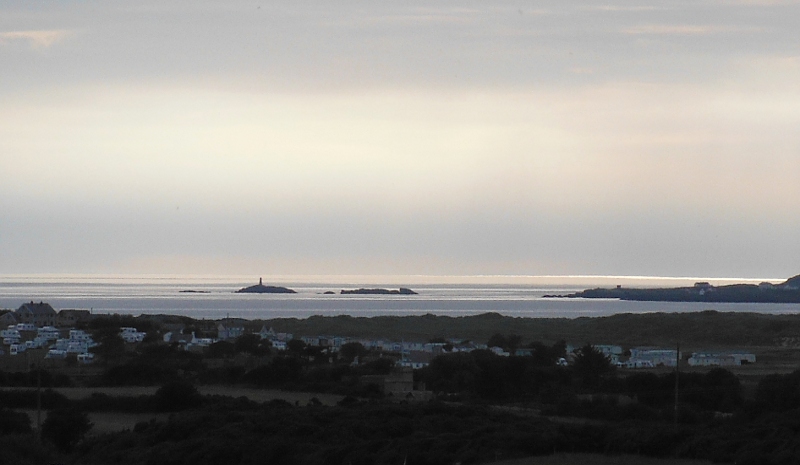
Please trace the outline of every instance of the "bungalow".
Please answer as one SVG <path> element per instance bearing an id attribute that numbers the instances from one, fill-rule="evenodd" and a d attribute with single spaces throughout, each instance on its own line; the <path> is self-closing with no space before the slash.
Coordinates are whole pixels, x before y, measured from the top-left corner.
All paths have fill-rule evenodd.
<path id="1" fill-rule="evenodd" d="M 631 355 L 626 365 L 629 368 L 643 368 L 660 366 L 675 367 L 681 354 L 672 349 L 648 348 L 634 348 L 630 350 Z"/>
<path id="2" fill-rule="evenodd" d="M 6 327 L 12 325 L 17 325 L 18 321 L 17 317 L 14 311 L 10 310 L 2 310 L 0 313 L 0 327 Z"/>
<path id="3" fill-rule="evenodd" d="M 376 385 L 380 391 L 387 395 L 398 396 L 402 398 L 405 395 L 414 391 L 413 372 L 410 368 L 403 367 L 393 369 L 391 373 L 384 375 L 364 375 L 359 378 L 360 383 L 366 385 Z"/>
<path id="4" fill-rule="evenodd" d="M 490 347 L 488 350 L 495 354 L 495 355 L 507 357 L 511 354 L 503 349 L 504 348 L 498 347 Z"/>
<path id="5" fill-rule="evenodd" d="M 222 341 L 232 339 L 236 339 L 244 334 L 244 327 L 240 326 L 227 326 L 221 323 L 217 324 L 217 339 Z"/>
<path id="6" fill-rule="evenodd" d="M 268 330 L 264 324 L 258 334 L 262 340 L 265 339 L 272 340 L 277 338 L 277 333 L 270 327 Z"/>
<path id="7" fill-rule="evenodd" d="M 399 366 L 415 369 L 420 369 L 428 366 L 434 357 L 433 353 L 422 351 L 409 351 L 408 353 L 404 353 L 400 361 L 398 362 Z"/>
<path id="8" fill-rule="evenodd" d="M 739 351 L 737 352 L 704 352 L 693 353 L 688 362 L 690 366 L 737 366 L 756 362 L 756 358 L 754 354 Z"/>
<path id="9" fill-rule="evenodd" d="M 170 331 L 163 335 L 163 342 L 170 344 L 178 344 L 184 346 L 191 343 L 193 338 L 194 338 L 193 334 L 184 334 L 180 332 L 174 332 Z"/>
<path id="10" fill-rule="evenodd" d="M 90 310 L 76 309 L 63 309 L 58 312 L 57 322 L 59 327 L 74 327 L 76 324 L 90 320 L 92 316 Z"/>
<path id="11" fill-rule="evenodd" d="M 287 343 L 284 341 L 277 340 L 273 340 L 269 342 L 273 348 L 279 351 L 283 351 L 287 350 Z"/>
<path id="12" fill-rule="evenodd" d="M 146 333 L 137 331 L 136 328 L 130 327 L 122 327 L 121 330 L 120 335 L 125 342 L 130 343 L 142 342 L 146 335 Z"/>
<path id="13" fill-rule="evenodd" d="M 621 346 L 613 345 L 591 345 L 594 349 L 600 352 L 608 358 L 612 364 L 618 364 L 620 361 L 620 357 L 623 353 L 623 350 Z"/>

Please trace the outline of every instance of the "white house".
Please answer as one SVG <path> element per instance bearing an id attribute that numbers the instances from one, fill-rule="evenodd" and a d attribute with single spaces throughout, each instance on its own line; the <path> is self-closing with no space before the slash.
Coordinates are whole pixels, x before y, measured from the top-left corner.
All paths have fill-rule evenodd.
<path id="1" fill-rule="evenodd" d="M 121 330 L 120 335 L 125 342 L 130 343 L 142 342 L 146 335 L 146 333 L 137 331 L 136 328 L 128 327 L 122 327 Z"/>
<path id="2" fill-rule="evenodd" d="M 244 327 L 236 326 L 227 326 L 221 323 L 217 324 L 217 339 L 222 341 L 232 339 L 236 339 L 244 334 Z"/>
<path id="3" fill-rule="evenodd" d="M 407 353 L 404 353 L 402 359 L 398 362 L 401 367 L 408 367 L 414 369 L 418 369 L 427 367 L 434 356 L 432 353 L 423 351 L 411 351 Z"/>
<path id="4" fill-rule="evenodd" d="M 510 353 L 505 351 L 500 347 L 490 347 L 488 350 L 492 352 L 497 355 L 506 357 L 510 356 Z"/>
<path id="5" fill-rule="evenodd" d="M 756 355 L 740 351 L 735 352 L 695 352 L 688 360 L 689 366 L 738 366 L 744 364 L 755 363 L 756 359 Z"/>
<path id="6" fill-rule="evenodd" d="M 680 356 L 677 350 L 672 349 L 650 348 L 632 348 L 631 355 L 628 361 L 628 368 L 638 368 L 662 366 L 675 367 Z"/>

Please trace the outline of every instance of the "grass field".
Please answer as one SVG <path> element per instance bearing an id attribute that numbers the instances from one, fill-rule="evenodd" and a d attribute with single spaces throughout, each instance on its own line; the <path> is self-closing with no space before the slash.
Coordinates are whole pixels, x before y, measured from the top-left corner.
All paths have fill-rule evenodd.
<path id="1" fill-rule="evenodd" d="M 88 414 L 90 420 L 93 426 L 88 435 L 98 435 L 108 433 L 118 432 L 132 429 L 137 423 L 150 421 L 152 419 L 161 421 L 167 419 L 169 414 L 144 413 L 139 414 L 108 412 L 93 412 Z M 26 413 L 30 417 L 32 427 L 36 427 L 36 410 L 24 410 L 20 409 L 19 411 Z M 42 421 L 46 419 L 47 411 L 42 411 Z"/>
<path id="2" fill-rule="evenodd" d="M 295 392 L 226 386 L 212 386 L 198 386 L 198 391 L 203 395 L 217 395 L 237 398 L 244 397 L 256 402 L 266 402 L 277 399 L 284 400 L 293 404 L 306 405 L 312 398 L 316 398 L 324 405 L 332 406 L 341 400 L 344 396 L 329 394 Z M 69 399 L 74 400 L 87 398 L 93 393 L 99 393 L 111 396 L 129 396 L 154 395 L 159 386 L 146 386 L 142 387 L 128 386 L 126 387 L 78 387 L 58 388 L 52 389 L 62 394 Z M 18 388 L 5 388 L 9 389 L 20 389 Z"/>
<path id="3" fill-rule="evenodd" d="M 217 395 L 233 397 L 245 397 L 256 402 L 266 402 L 277 399 L 284 400 L 293 404 L 307 405 L 312 398 L 317 398 L 323 405 L 334 405 L 344 397 L 338 395 L 306 393 L 219 386 L 200 386 L 198 390 L 204 395 Z M 165 420 L 169 414 L 146 413 L 138 414 L 111 412 L 94 412 L 89 414 L 90 420 L 94 425 L 90 433 L 91 435 L 122 431 L 126 429 L 132 429 L 137 423 L 148 421 L 152 419 Z M 153 395 L 159 387 L 104 387 L 102 388 L 57 388 L 56 391 L 73 400 L 87 398 L 93 393 L 100 393 L 112 396 L 130 396 Z M 36 422 L 36 412 L 32 410 L 20 410 L 28 414 L 31 419 L 31 424 L 35 426 Z M 46 417 L 46 410 L 42 415 L 42 422 Z"/>
<path id="4" fill-rule="evenodd" d="M 549 456 L 531 457 L 527 458 L 503 461 L 489 462 L 498 465 L 711 465 L 712 462 L 680 459 L 659 459 L 630 455 L 612 456 L 608 456 L 600 454 L 556 454 Z"/>

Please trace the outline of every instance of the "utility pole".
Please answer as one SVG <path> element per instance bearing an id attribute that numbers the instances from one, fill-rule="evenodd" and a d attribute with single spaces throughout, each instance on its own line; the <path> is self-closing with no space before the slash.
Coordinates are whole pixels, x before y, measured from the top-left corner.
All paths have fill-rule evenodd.
<path id="1" fill-rule="evenodd" d="M 675 375 L 674 400 L 674 423 L 676 430 L 678 425 L 679 393 L 679 377 L 680 355 L 680 343 L 677 343 Z"/>
<path id="2" fill-rule="evenodd" d="M 42 405 L 41 396 L 41 367 L 37 364 L 37 438 L 40 442 L 41 438 L 41 409 Z"/>

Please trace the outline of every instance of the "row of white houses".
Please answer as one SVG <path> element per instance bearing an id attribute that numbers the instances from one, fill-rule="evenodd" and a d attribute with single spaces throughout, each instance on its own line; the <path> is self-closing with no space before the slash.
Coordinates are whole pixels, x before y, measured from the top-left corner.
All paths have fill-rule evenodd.
<path id="1" fill-rule="evenodd" d="M 678 360 L 682 360 L 683 354 L 674 349 L 654 348 L 649 347 L 643 348 L 630 348 L 630 355 L 626 360 L 621 356 L 624 352 L 621 346 L 609 345 L 596 345 L 592 346 L 607 356 L 612 363 L 619 367 L 632 369 L 647 368 L 652 368 L 660 366 L 669 367 L 676 367 Z M 754 354 L 743 351 L 705 351 L 703 352 L 694 352 L 688 359 L 689 366 L 736 366 L 755 363 L 757 358 Z"/>

